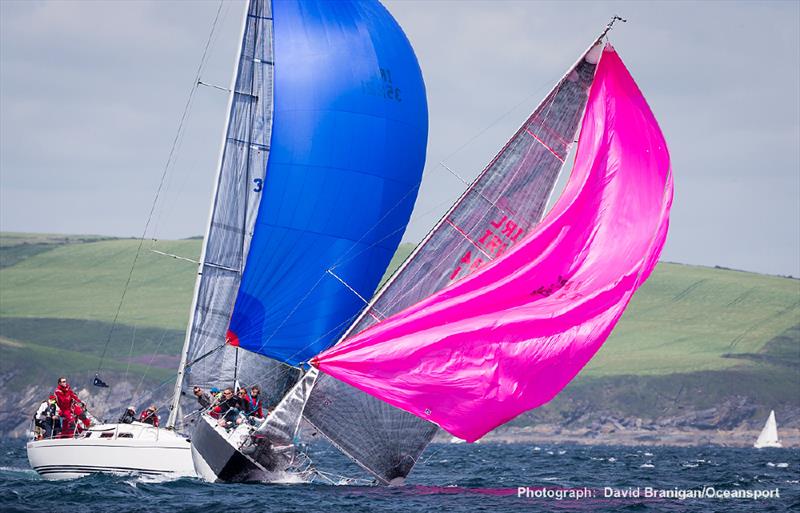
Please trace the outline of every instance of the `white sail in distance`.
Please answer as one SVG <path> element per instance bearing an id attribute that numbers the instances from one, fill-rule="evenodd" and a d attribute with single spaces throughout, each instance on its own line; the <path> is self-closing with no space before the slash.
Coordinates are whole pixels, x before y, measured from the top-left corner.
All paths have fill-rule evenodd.
<path id="1" fill-rule="evenodd" d="M 774 410 L 771 411 L 768 418 L 754 445 L 756 449 L 772 447 L 778 448 L 782 447 L 778 437 L 776 420 Z"/>

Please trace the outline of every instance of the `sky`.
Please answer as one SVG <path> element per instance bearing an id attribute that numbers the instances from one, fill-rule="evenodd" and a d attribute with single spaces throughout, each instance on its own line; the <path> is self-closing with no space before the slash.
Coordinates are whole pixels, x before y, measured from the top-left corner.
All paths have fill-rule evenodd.
<path id="1" fill-rule="evenodd" d="M 639 85 L 661 125 L 671 153 L 676 188 L 670 231 L 661 260 L 800 277 L 800 2 L 566 2 L 397 0 L 383 2 L 406 32 L 420 62 L 428 93 L 430 129 L 425 177 L 405 241 L 418 241 L 466 186 L 439 163 L 443 163 L 466 179 L 474 178 L 616 13 L 629 21 L 617 24 L 609 37 Z M 0 5 L 0 231 L 141 235 L 220 2 L 163 1 L 95 2 L 1 0 Z M 196 236 L 204 231 L 226 111 L 227 93 L 202 85 L 197 90 L 148 235 L 163 239 Z M 227 88 L 237 49 L 243 2 L 224 2 L 200 80 Z"/>

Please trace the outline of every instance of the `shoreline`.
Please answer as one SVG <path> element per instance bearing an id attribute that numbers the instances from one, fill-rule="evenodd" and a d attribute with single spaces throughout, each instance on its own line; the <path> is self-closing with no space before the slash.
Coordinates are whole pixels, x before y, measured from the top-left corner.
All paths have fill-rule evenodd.
<path id="1" fill-rule="evenodd" d="M 585 428 L 569 430 L 553 426 L 538 425 L 540 426 L 511 429 L 489 433 L 477 442 L 568 444 L 591 446 L 599 445 L 640 446 L 668 446 L 685 447 L 714 445 L 722 447 L 751 448 L 760 433 L 760 429 L 713 430 L 709 429 L 662 429 L 658 431 L 634 428 L 600 433 Z M 800 448 L 800 428 L 779 428 L 779 438 L 784 448 Z M 451 436 L 438 436 L 434 441 L 446 443 L 453 441 Z"/>

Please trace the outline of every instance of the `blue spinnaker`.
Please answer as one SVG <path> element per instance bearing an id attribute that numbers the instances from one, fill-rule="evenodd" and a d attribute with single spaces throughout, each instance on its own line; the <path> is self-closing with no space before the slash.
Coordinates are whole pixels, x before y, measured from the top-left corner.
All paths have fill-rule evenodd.
<path id="1" fill-rule="evenodd" d="M 273 6 L 274 48 L 274 113 L 269 157 L 265 178 L 250 185 L 262 195 L 254 231 L 228 333 L 230 344 L 294 365 L 303 362 L 335 342 L 371 296 L 400 241 L 413 207 L 425 159 L 428 124 L 425 88 L 415 54 L 399 26 L 382 5 L 373 1 L 274 1 Z"/>

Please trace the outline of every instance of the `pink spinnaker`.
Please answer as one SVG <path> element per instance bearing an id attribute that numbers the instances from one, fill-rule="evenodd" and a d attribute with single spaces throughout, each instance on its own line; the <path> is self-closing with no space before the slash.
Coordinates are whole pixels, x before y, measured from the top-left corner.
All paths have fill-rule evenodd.
<path id="1" fill-rule="evenodd" d="M 549 402 L 586 364 L 605 341 L 633 295 L 654 268 L 666 238 L 673 187 L 668 151 L 661 131 L 642 94 L 615 51 L 608 45 L 603 52 L 586 107 L 573 172 L 559 200 L 543 222 L 528 236 L 501 257 L 434 295 L 325 351 L 312 361 L 320 370 L 400 408 L 435 423 L 457 437 L 473 441 L 525 411 Z"/>

